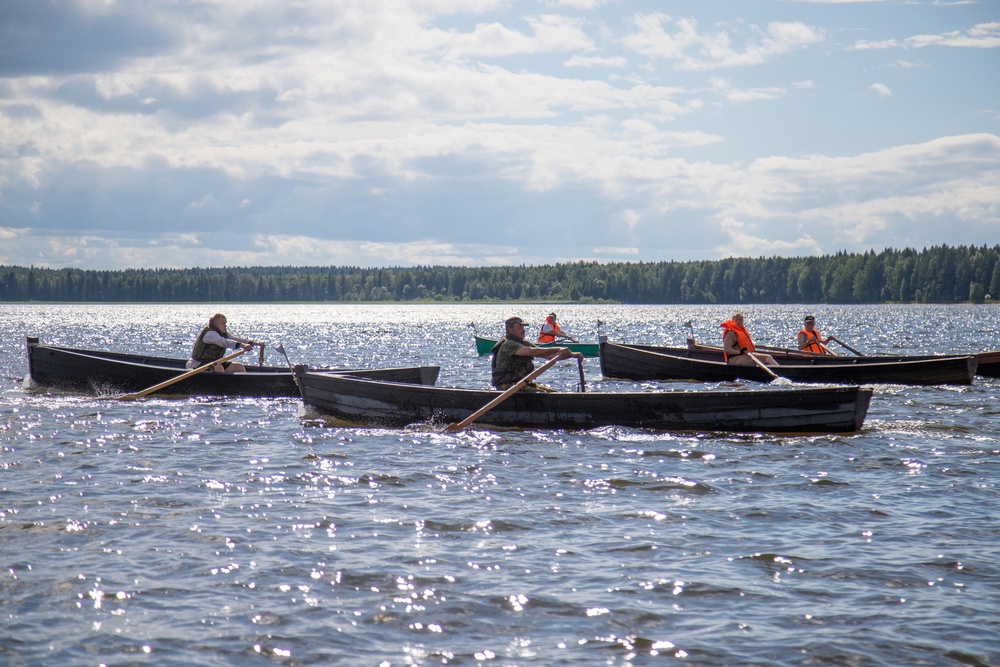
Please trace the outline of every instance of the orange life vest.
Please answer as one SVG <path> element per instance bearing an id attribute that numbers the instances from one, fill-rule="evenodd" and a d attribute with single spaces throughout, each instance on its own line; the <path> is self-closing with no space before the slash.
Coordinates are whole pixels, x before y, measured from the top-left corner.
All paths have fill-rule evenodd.
<path id="1" fill-rule="evenodd" d="M 826 351 L 820 345 L 819 340 L 822 336 L 818 330 L 814 329 L 811 333 L 804 328 L 797 333 L 800 334 L 805 334 L 807 341 L 810 337 L 815 336 L 815 341 L 808 344 L 806 347 L 802 348 L 802 351 L 822 354 L 826 354 Z"/>
<path id="2" fill-rule="evenodd" d="M 544 322 L 551 327 L 551 331 L 540 331 L 537 341 L 539 343 L 551 343 L 556 341 L 556 333 L 560 333 L 561 330 L 556 322 L 548 316 Z"/>
<path id="3" fill-rule="evenodd" d="M 744 348 L 749 352 L 755 352 L 755 347 L 745 327 L 738 325 L 732 320 L 727 320 L 719 325 L 723 330 L 723 345 L 725 345 L 725 336 L 726 332 L 731 331 L 736 335 L 737 343 L 740 348 Z M 724 357 L 728 362 L 728 353 L 724 350 Z"/>

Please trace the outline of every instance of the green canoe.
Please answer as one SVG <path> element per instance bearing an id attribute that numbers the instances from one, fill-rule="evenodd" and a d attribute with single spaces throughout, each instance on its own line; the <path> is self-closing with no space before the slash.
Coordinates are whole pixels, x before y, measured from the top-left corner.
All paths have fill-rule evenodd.
<path id="1" fill-rule="evenodd" d="M 598 357 L 600 348 L 599 343 L 548 343 L 546 344 L 537 344 L 541 347 L 564 347 L 568 348 L 572 351 L 581 353 L 586 357 Z M 475 336 L 476 348 L 479 356 L 483 356 L 489 354 L 491 350 L 498 340 Z"/>

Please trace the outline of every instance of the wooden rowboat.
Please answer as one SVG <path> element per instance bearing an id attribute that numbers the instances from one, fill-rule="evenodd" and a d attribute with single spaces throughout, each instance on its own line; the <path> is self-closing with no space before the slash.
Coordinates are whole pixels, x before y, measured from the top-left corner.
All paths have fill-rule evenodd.
<path id="1" fill-rule="evenodd" d="M 797 382 L 911 384 L 916 385 L 971 384 L 978 364 L 977 355 L 938 356 L 903 360 L 889 358 L 853 357 L 778 355 L 769 352 L 779 364 L 768 368 L 777 375 Z M 725 363 L 720 353 L 711 350 L 616 344 L 604 340 L 601 344 L 601 370 L 604 377 L 643 381 L 662 380 L 727 381 L 740 379 L 768 382 L 774 378 L 756 365 L 743 366 Z"/>
<path id="2" fill-rule="evenodd" d="M 618 426 L 668 431 L 775 432 L 823 433 L 860 431 L 873 393 L 870 387 L 841 386 L 806 388 L 702 391 L 617 392 L 518 392 L 485 414 L 473 426 L 478 428 L 497 427 L 582 430 L 608 426 Z M 398 383 L 330 373 L 317 373 L 301 366 L 295 369 L 304 404 L 343 423 L 402 427 L 413 424 L 445 425 L 461 421 L 500 395 L 501 391 L 477 390 Z"/>
<path id="3" fill-rule="evenodd" d="M 836 365 L 841 364 L 854 365 L 864 363 L 891 363 L 940 359 L 943 356 L 976 356 L 978 361 L 975 374 L 982 377 L 1000 377 L 1000 351 L 991 351 L 979 353 L 963 353 L 944 355 L 858 355 L 854 356 L 826 355 L 819 355 L 793 349 L 761 345 L 757 351 L 769 354 L 782 364 Z M 719 361 L 724 360 L 721 347 L 696 343 L 693 338 L 688 338 L 688 348 L 662 347 L 655 348 L 667 354 L 679 354 L 683 356 L 686 351 L 698 351 L 691 356 L 708 360 Z"/>
<path id="4" fill-rule="evenodd" d="M 990 351 L 977 354 L 978 358 L 977 375 L 984 377 L 1000 378 L 1000 351 Z"/>
<path id="5" fill-rule="evenodd" d="M 599 357 L 599 344 L 595 343 L 581 343 L 557 342 L 555 343 L 535 344 L 541 347 L 564 347 L 576 352 L 580 352 L 586 357 Z M 476 349 L 479 356 L 483 356 L 488 355 L 497 342 L 497 339 L 492 339 L 475 336 Z"/>
<path id="6" fill-rule="evenodd" d="M 29 375 L 32 385 L 108 395 L 115 395 L 138 391 L 171 379 L 186 372 L 186 360 L 180 359 L 43 345 L 34 337 L 27 337 Z M 199 395 L 257 397 L 298 397 L 300 393 L 289 367 L 247 366 L 247 373 L 216 373 L 206 370 L 167 387 L 159 393 L 171 395 Z M 440 367 L 410 367 L 411 368 L 329 370 L 314 369 L 317 373 L 330 372 L 354 374 L 403 382 L 435 381 Z"/>

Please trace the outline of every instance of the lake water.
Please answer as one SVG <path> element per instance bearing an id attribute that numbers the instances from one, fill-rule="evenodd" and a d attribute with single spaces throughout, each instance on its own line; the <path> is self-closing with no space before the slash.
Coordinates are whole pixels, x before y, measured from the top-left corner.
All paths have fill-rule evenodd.
<path id="1" fill-rule="evenodd" d="M 979 378 L 969 387 L 878 386 L 862 433 L 843 436 L 669 434 L 632 430 L 463 432 L 331 428 L 304 410 L 299 399 L 149 399 L 136 402 L 26 388 L 25 335 L 62 345 L 183 357 L 215 305 L 28 305 L 0 305 L 0 612 L 0 665 L 1000 665 L 1000 381 Z M 503 318 L 517 313 L 538 327 L 551 306 L 226 305 L 231 332 L 269 342 L 268 362 L 285 363 L 272 347 L 282 342 L 292 362 L 336 366 L 441 365 L 440 385 L 487 387 L 489 360 L 475 356 L 469 323 L 482 335 L 498 336 Z M 819 328 L 868 353 L 973 352 L 1000 348 L 1000 308 L 989 306 L 756 306 L 743 309 L 757 342 L 788 346 L 807 311 L 816 314 Z M 596 340 L 597 326 L 614 341 L 683 345 L 689 319 L 699 340 L 714 342 L 732 307 L 604 306 L 558 306 L 562 327 L 583 340 Z M 547 372 L 546 383 L 569 389 L 579 380 L 575 363 Z M 588 390 L 629 384 L 600 382 L 598 359 L 587 359 Z"/>

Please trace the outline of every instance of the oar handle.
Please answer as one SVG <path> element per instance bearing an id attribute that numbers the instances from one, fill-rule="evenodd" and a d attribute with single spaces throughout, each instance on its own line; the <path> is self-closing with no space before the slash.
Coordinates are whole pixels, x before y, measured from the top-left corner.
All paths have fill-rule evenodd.
<path id="1" fill-rule="evenodd" d="M 506 400 L 521 389 L 529 382 L 547 370 L 561 359 L 557 356 L 551 359 L 544 364 L 527 375 L 484 406 L 467 417 L 458 423 L 447 426 L 445 431 L 449 433 L 453 433 L 461 430 L 498 405 Z"/>
<path id="2" fill-rule="evenodd" d="M 127 400 L 139 398 L 181 381 L 205 370 L 216 364 L 223 363 L 244 353 L 244 349 L 241 348 L 231 354 L 214 361 L 205 364 L 195 369 L 186 372 L 169 380 L 165 381 L 136 393 L 126 394 L 119 396 L 120 399 Z"/>

